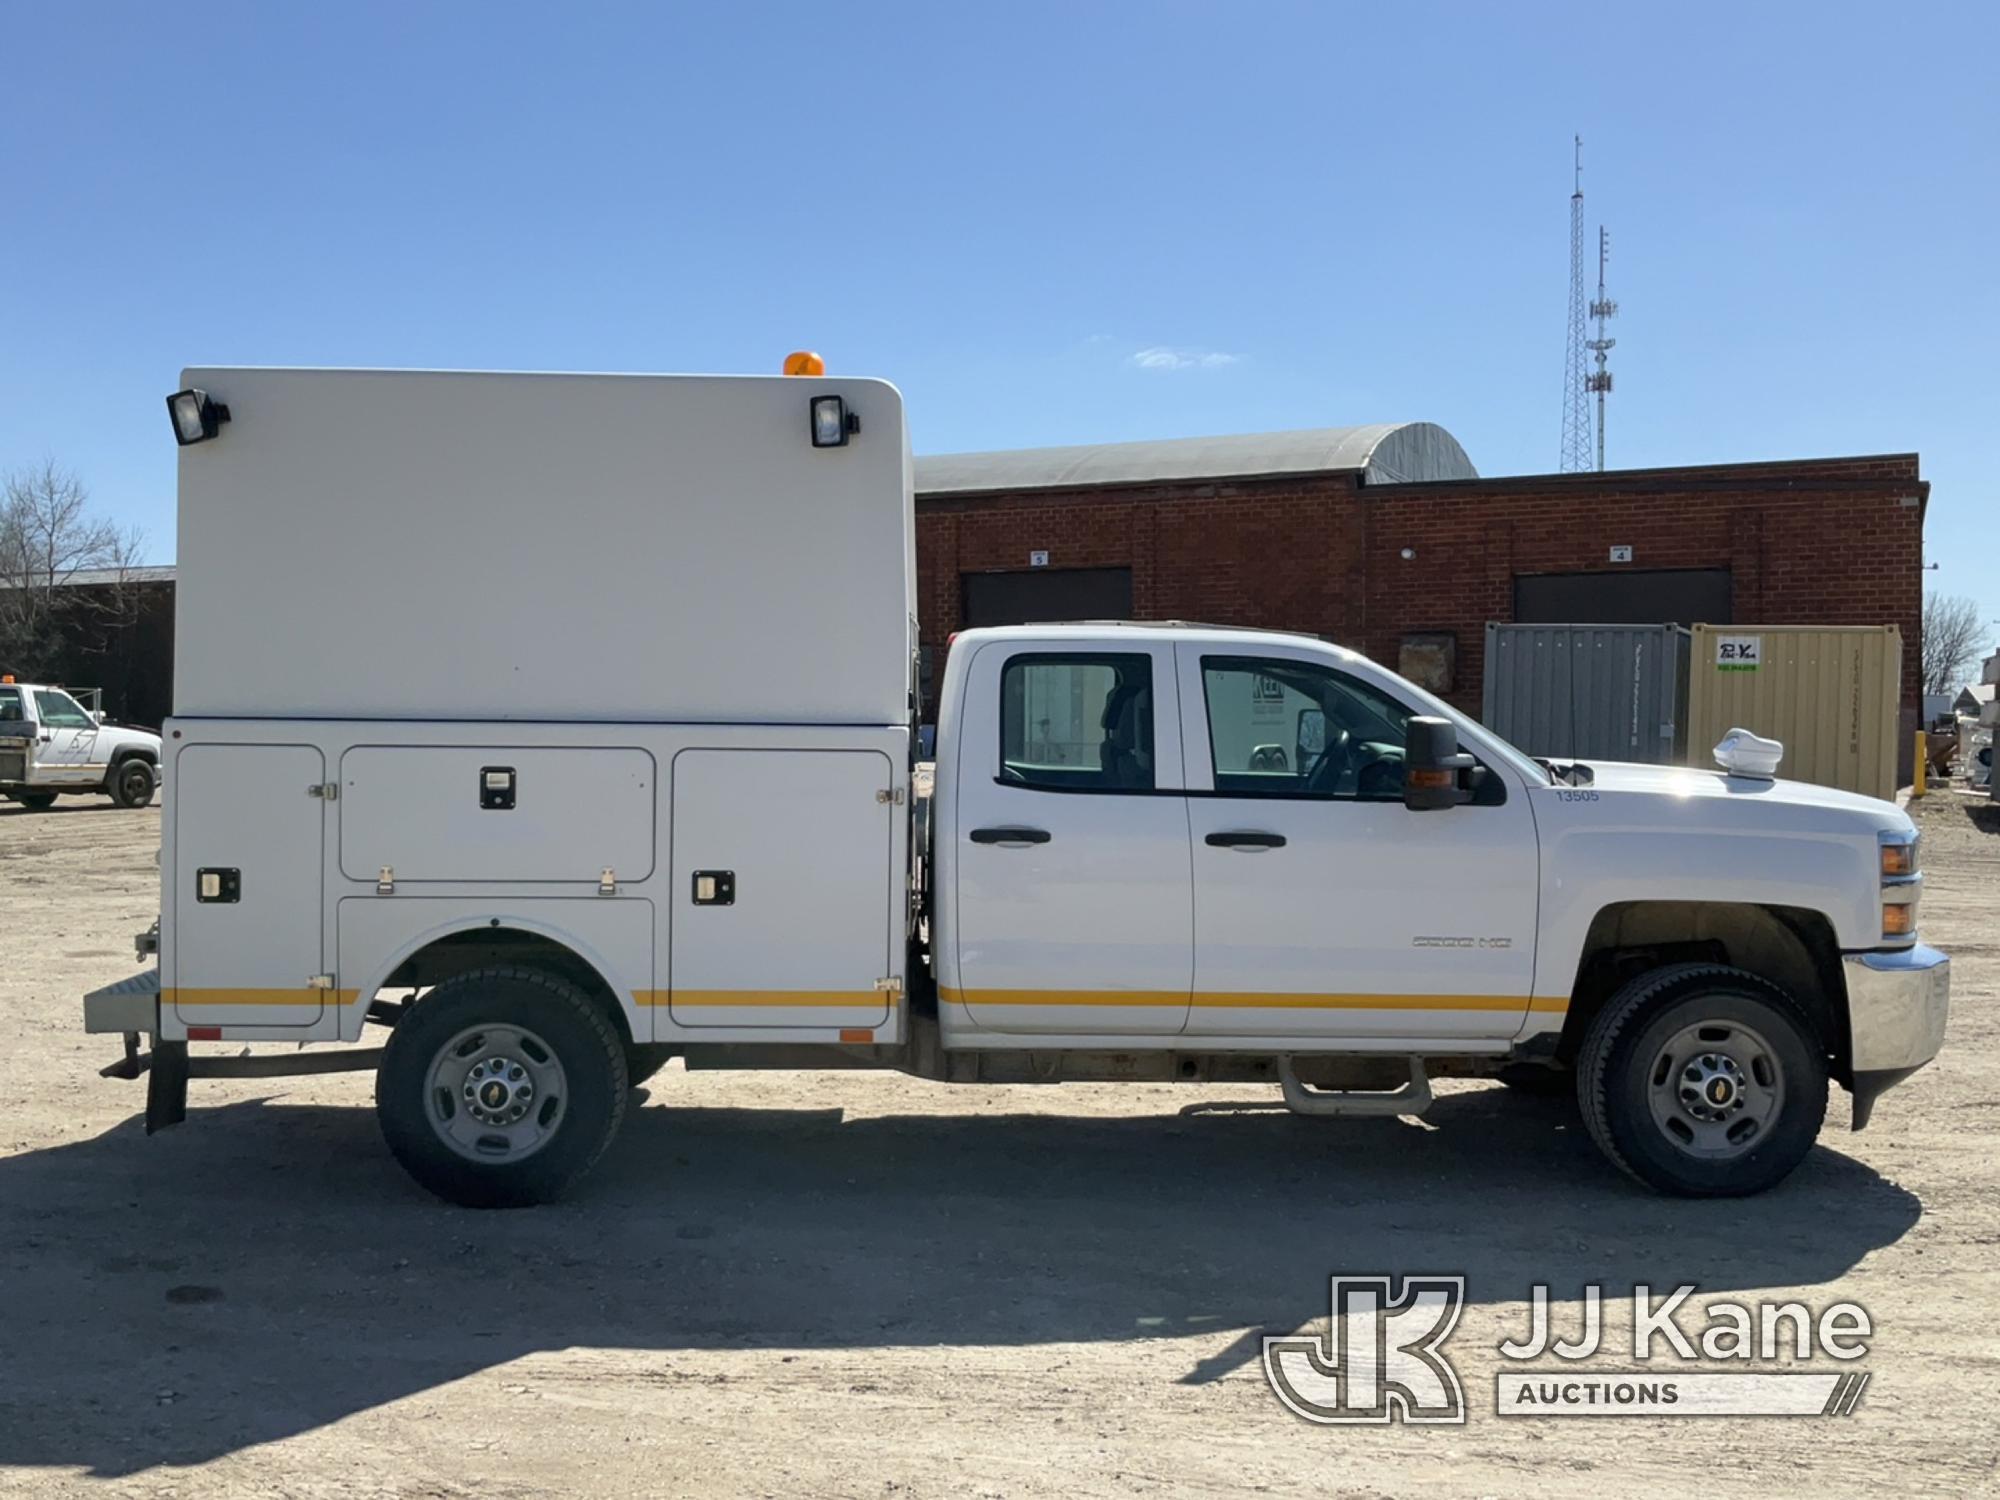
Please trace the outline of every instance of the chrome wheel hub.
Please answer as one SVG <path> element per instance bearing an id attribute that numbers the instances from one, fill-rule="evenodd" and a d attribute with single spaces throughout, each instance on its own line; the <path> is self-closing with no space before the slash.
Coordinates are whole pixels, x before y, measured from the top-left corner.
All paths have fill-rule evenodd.
<path id="1" fill-rule="evenodd" d="M 467 1111 L 476 1120 L 483 1124 L 496 1125 L 510 1124 L 524 1117 L 529 1112 L 535 1097 L 534 1083 L 523 1064 L 497 1055 L 481 1060 L 472 1067 L 461 1090 Z"/>
<path id="2" fill-rule="evenodd" d="M 497 1024 L 464 1030 L 436 1050 L 427 1077 L 427 1114 L 433 1129 L 445 1144 L 463 1157 L 488 1163 L 521 1160 L 543 1148 L 559 1129 L 567 1107 L 566 1076 L 553 1050 L 535 1033 L 519 1026 Z"/>
<path id="3" fill-rule="evenodd" d="M 1780 1116 L 1785 1102 L 1785 1083 L 1777 1057 L 1762 1034 L 1736 1021 L 1708 1021 L 1684 1028 L 1672 1036 L 1657 1050 L 1648 1075 L 1648 1099 L 1653 1122 L 1675 1147 L 1690 1156 L 1721 1160 L 1744 1154 L 1764 1138 Z"/>

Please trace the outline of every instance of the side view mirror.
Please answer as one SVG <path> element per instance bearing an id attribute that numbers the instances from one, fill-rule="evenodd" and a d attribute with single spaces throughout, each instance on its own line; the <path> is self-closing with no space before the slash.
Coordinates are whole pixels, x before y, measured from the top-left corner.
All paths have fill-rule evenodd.
<path id="1" fill-rule="evenodd" d="M 1473 756 L 1458 750 L 1455 725 L 1442 718 L 1420 716 L 1409 719 L 1406 725 L 1404 803 L 1412 811 L 1435 810 L 1454 806 L 1470 800 L 1477 770 Z"/>

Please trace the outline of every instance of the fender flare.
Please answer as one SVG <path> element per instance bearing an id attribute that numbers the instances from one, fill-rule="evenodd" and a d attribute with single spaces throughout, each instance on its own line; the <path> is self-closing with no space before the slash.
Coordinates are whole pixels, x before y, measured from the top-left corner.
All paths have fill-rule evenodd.
<path id="1" fill-rule="evenodd" d="M 592 969 L 628 1012 L 627 1019 L 637 1033 L 638 1022 L 633 1019 L 635 988 L 598 949 L 568 931 L 544 921 L 496 910 L 478 916 L 451 918 L 425 930 L 393 952 L 339 1008 L 339 1036 L 342 1041 L 359 1041 L 363 1035 L 367 1006 L 397 968 L 420 951 L 449 936 L 470 931 L 518 931 L 537 936 L 568 950 Z"/>

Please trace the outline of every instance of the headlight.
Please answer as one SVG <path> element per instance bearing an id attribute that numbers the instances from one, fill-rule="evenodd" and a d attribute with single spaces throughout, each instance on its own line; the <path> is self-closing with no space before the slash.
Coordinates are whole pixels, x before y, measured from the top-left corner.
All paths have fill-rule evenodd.
<path id="1" fill-rule="evenodd" d="M 1884 880 L 1914 876 L 1917 872 L 1917 840 L 1907 842 L 1885 843 L 1880 846 L 1880 873 Z"/>

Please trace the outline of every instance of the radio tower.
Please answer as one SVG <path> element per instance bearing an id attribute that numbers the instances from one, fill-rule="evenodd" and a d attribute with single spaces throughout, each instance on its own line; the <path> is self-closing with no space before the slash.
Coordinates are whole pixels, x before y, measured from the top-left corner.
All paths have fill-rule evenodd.
<path id="1" fill-rule="evenodd" d="M 1596 369 L 1587 379 L 1588 390 L 1596 394 L 1596 469 L 1601 472 L 1605 467 L 1605 397 L 1613 388 L 1613 377 L 1607 366 L 1607 354 L 1617 341 L 1606 336 L 1605 323 L 1618 312 L 1617 304 L 1607 297 L 1605 285 L 1605 270 L 1608 259 L 1608 231 L 1600 225 L 1599 273 L 1596 299 L 1590 303 L 1589 314 L 1597 323 L 1597 337 L 1586 345 L 1595 358 Z"/>
<path id="2" fill-rule="evenodd" d="M 1587 395 L 1591 384 L 1586 365 L 1586 305 L 1584 259 L 1584 197 L 1581 187 L 1581 135 L 1575 137 L 1575 188 L 1571 199 L 1569 307 L 1564 379 L 1564 405 L 1559 473 L 1588 470 L 1590 462 L 1591 422 Z"/>

